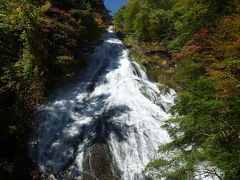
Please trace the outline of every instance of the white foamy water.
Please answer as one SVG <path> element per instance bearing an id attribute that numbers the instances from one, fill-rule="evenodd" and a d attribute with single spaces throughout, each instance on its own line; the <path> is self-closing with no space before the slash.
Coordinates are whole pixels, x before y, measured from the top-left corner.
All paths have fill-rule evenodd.
<path id="1" fill-rule="evenodd" d="M 131 180 L 138 180 L 145 179 L 143 171 L 146 165 L 152 160 L 158 157 L 158 145 L 171 141 L 166 131 L 161 128 L 164 120 L 172 117 L 167 111 L 173 103 L 175 92 L 170 89 L 168 93 L 161 93 L 159 89 L 159 85 L 149 81 L 146 75 L 140 68 L 138 64 L 129 60 L 128 51 L 110 27 L 107 33 L 103 35 L 103 43 L 96 48 L 95 52 L 89 59 L 89 66 L 87 70 L 79 74 L 78 82 L 68 87 L 60 89 L 50 98 L 49 102 L 41 106 L 36 113 L 37 125 L 37 131 L 35 136 L 31 142 L 31 155 L 37 164 L 43 176 L 59 179 L 68 179 L 66 174 L 74 176 L 77 179 L 81 179 L 84 172 L 83 163 L 85 157 L 92 145 L 96 143 L 105 144 L 109 147 L 115 168 L 112 168 L 118 170 L 116 179 Z"/>

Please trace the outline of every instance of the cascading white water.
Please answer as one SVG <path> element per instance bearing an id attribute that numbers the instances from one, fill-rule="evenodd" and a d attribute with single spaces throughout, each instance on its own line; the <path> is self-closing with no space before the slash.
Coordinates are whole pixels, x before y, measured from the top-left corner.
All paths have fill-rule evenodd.
<path id="1" fill-rule="evenodd" d="M 36 161 L 43 176 L 59 179 L 70 179 L 70 176 L 76 179 L 81 179 L 85 173 L 89 173 L 83 166 L 84 160 L 94 144 L 104 144 L 108 147 L 111 157 L 112 165 L 112 169 L 115 179 L 134 180 L 138 180 L 145 179 L 143 171 L 145 167 L 149 162 L 158 156 L 157 150 L 161 143 L 169 142 L 170 139 L 166 131 L 160 128 L 164 120 L 172 116 L 166 112 L 173 103 L 175 92 L 170 89 L 168 93 L 161 93 L 158 85 L 149 81 L 146 76 L 137 63 L 129 60 L 128 51 L 110 27 L 107 32 L 103 36 L 103 43 L 96 48 L 95 52 L 89 59 L 89 66 L 87 70 L 79 74 L 79 81 L 69 87 L 61 89 L 52 96 L 48 103 L 41 106 L 36 113 L 37 125 L 37 134 L 32 138 L 31 145 L 31 153 L 32 159 Z"/>

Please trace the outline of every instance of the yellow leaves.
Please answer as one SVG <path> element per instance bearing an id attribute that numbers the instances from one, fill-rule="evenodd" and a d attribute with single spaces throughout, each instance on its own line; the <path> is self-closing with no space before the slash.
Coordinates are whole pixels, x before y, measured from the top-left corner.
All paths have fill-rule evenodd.
<path id="1" fill-rule="evenodd" d="M 222 56 L 226 58 L 229 57 L 240 57 L 240 15 L 234 15 L 232 16 L 228 16 L 224 17 L 219 25 L 216 30 L 215 35 L 210 38 L 209 43 L 212 47 L 213 48 L 216 55 L 216 56 L 220 57 Z"/>
<path id="2" fill-rule="evenodd" d="M 22 7 L 20 6 L 16 8 L 16 12 L 21 13 L 22 11 Z"/>
<path id="3" fill-rule="evenodd" d="M 74 76 L 76 71 L 79 67 L 78 66 L 78 59 L 77 59 L 70 55 L 62 55 L 64 56 L 59 56 L 58 55 L 56 64 L 58 69 L 61 70 L 62 75 L 64 75 L 64 78 L 69 78 L 70 78 Z M 66 80 L 68 79 L 65 79 Z"/>
<path id="4" fill-rule="evenodd" d="M 214 78 L 223 79 L 228 77 L 228 74 L 224 73 L 226 72 L 211 69 L 207 69 L 209 75 L 213 76 Z"/>
<path id="5" fill-rule="evenodd" d="M 177 20 L 174 24 L 174 28 L 177 30 L 182 30 L 184 26 L 184 25 L 181 21 Z"/>
<path id="6" fill-rule="evenodd" d="M 44 5 L 40 7 L 41 14 L 42 13 L 44 13 L 48 11 L 51 7 L 52 6 L 50 2 L 48 1 L 46 1 Z"/>
<path id="7" fill-rule="evenodd" d="M 165 66 L 169 63 L 165 60 L 163 60 L 161 64 L 164 66 Z"/>
<path id="8" fill-rule="evenodd" d="M 221 68 L 219 69 L 212 69 L 213 67 L 209 68 L 207 68 L 207 74 L 212 78 L 216 80 L 216 88 L 218 92 L 217 91 L 217 96 L 224 99 L 229 98 L 237 97 L 240 95 L 240 91 L 239 87 L 238 87 L 240 83 L 238 79 L 230 72 L 232 71 L 228 71 Z"/>
<path id="9" fill-rule="evenodd" d="M 57 63 L 62 65 L 71 63 L 74 59 L 73 56 L 69 56 L 65 55 L 63 56 L 58 56 L 57 59 Z"/>
<path id="10" fill-rule="evenodd" d="M 104 21 L 100 18 L 96 17 L 95 19 L 94 17 L 94 20 L 98 26 L 100 29 L 101 27 L 101 29 L 106 27 L 106 25 Z"/>
<path id="11" fill-rule="evenodd" d="M 2 20 L 5 25 L 4 27 L 8 28 L 12 30 L 33 29 L 32 24 L 37 25 L 41 25 L 45 22 L 45 18 L 43 14 L 44 13 L 48 10 L 51 6 L 50 2 L 47 1 L 44 5 L 40 6 L 36 6 L 32 4 L 31 5 L 28 1 L 12 2 L 10 1 L 5 3 L 6 8 L 2 14 L 1 13 L 0 17 L 2 17 Z"/>
<path id="12" fill-rule="evenodd" d="M 240 37 L 240 14 L 234 14 L 232 15 L 223 17 L 222 21 L 220 22 L 215 30 L 205 41 L 205 43 L 209 50 L 204 54 L 203 58 L 208 61 L 209 57 L 210 53 L 212 57 L 212 62 L 206 67 L 207 75 L 216 80 L 216 84 L 217 94 L 218 98 L 228 99 L 240 97 Z"/>
<path id="13" fill-rule="evenodd" d="M 238 86 L 239 82 L 233 79 L 229 79 L 229 78 L 224 80 L 218 81 L 217 87 L 218 91 L 218 96 L 223 98 L 225 99 L 237 97 L 239 96 L 239 90 L 237 88 L 237 84 Z"/>

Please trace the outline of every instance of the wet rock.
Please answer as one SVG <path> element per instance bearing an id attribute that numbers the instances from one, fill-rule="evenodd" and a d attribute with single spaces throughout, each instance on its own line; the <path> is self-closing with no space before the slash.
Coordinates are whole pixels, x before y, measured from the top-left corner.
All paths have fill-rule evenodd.
<path id="1" fill-rule="evenodd" d="M 94 144 L 91 149 L 88 153 L 84 161 L 83 166 L 83 180 L 112 180 L 116 179 L 113 174 L 114 174 L 112 168 L 112 159 L 108 148 L 106 144 Z"/>

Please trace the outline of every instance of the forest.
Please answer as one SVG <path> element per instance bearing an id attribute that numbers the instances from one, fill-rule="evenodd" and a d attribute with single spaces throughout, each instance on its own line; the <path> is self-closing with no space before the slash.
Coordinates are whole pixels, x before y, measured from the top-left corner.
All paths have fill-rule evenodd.
<path id="1" fill-rule="evenodd" d="M 136 61 L 147 74 L 152 81 L 166 85 L 178 92 L 175 104 L 170 111 L 175 117 L 165 121 L 163 127 L 168 133 L 173 141 L 159 147 L 159 153 L 165 155 L 147 165 L 145 169 L 151 179 L 164 179 L 176 180 L 195 179 L 198 174 L 215 176 L 220 179 L 231 180 L 240 179 L 240 49 L 240 0 L 128 0 L 126 5 L 121 8 L 113 17 L 113 25 L 116 32 L 130 51 L 131 58 Z M 66 84 L 75 78 L 79 69 L 86 69 L 88 56 L 100 42 L 100 36 L 105 32 L 111 21 L 111 17 L 102 0 L 0 0 L 0 161 L 0 179 L 6 180 L 29 179 L 40 179 L 40 173 L 36 164 L 32 163 L 28 156 L 29 136 L 35 129 L 34 113 L 40 104 L 46 102 L 49 94 L 62 83 Z"/>
<path id="2" fill-rule="evenodd" d="M 108 12 L 101 0 L 85 0 L 81 1 L 75 0 L 66 0 L 62 1 L 54 0 L 50 1 L 42 0 L 0 0 L 0 108 L 0 179 L 30 179 L 30 174 L 35 168 L 27 156 L 28 137 L 32 130 L 33 126 L 33 113 L 39 104 L 44 102 L 50 90 L 60 82 L 66 82 L 73 78 L 78 70 L 86 67 L 86 53 L 93 51 L 95 45 L 98 41 L 98 37 L 104 32 L 107 26 Z M 36 173 L 31 175 L 36 177 Z"/>
<path id="3" fill-rule="evenodd" d="M 149 178 L 184 179 L 191 179 L 195 178 L 196 173 L 217 175 L 219 179 L 227 179 L 232 180 L 240 178 L 240 123 L 239 125 L 240 110 L 240 1 L 236 0 L 128 0 L 127 5 L 121 8 L 114 16 L 114 26 L 119 35 L 131 49 L 131 56 L 135 60 L 144 68 L 152 80 L 165 84 L 177 91 L 178 96 L 174 106 L 171 111 L 176 117 L 166 121 L 163 127 L 167 130 L 173 141 L 160 147 L 159 152 L 164 154 L 171 155 L 166 158 L 161 158 L 148 164 L 146 170 L 153 174 Z M 203 165 L 209 167 L 203 172 L 200 170 Z"/>

